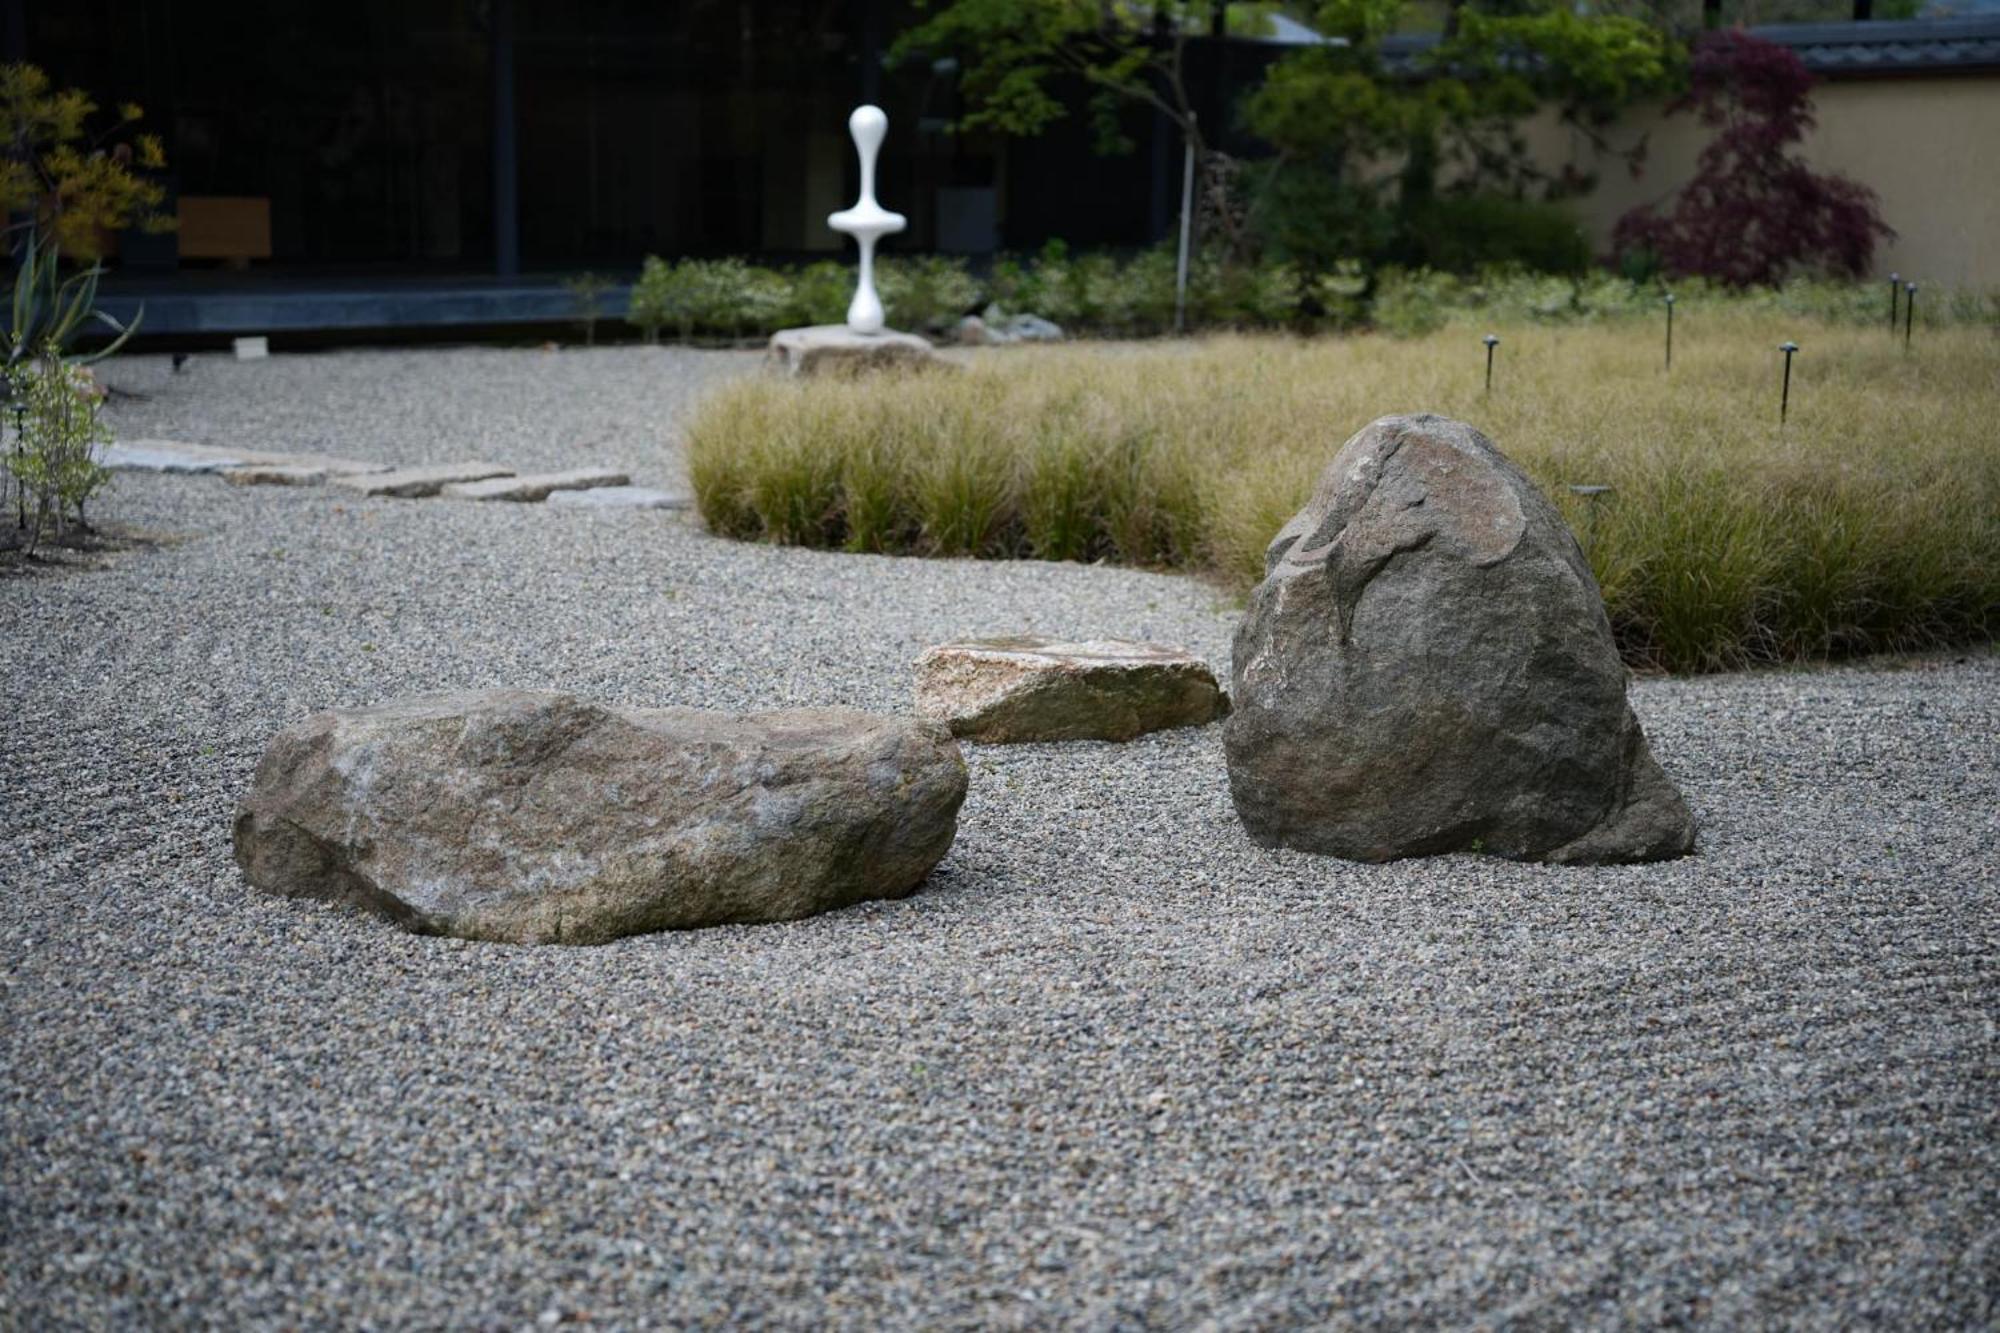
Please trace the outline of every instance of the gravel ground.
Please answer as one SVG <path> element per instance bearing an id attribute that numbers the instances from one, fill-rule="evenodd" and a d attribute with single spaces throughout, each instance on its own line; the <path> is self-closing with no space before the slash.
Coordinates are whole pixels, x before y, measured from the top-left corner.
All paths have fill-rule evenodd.
<path id="1" fill-rule="evenodd" d="M 79 572 L 0 580 L 7 715 L 0 733 L 0 1324 L 10 1328 L 589 1325 L 906 1328 L 1445 1326 L 1991 1327 L 2000 1254 L 1999 1046 L 2000 658 L 1989 652 L 1810 672 L 1640 682 L 1636 707 L 1705 825 L 1700 855 L 1668 866 L 1563 871 L 1462 856 L 1373 868 L 1252 847 L 1230 814 L 1217 729 L 1103 744 L 969 749 L 973 783 L 955 850 L 917 896 L 792 924 L 662 935 L 580 950 L 415 939 L 375 920 L 254 892 L 232 865 L 228 821 L 269 733 L 306 711 L 412 691 L 504 684 L 567 689 L 634 704 L 908 706 L 911 660 L 924 644 L 968 632 L 1019 630 L 1174 639 L 1223 662 L 1235 610 L 1200 583 L 1115 569 L 859 558 L 718 542 L 683 514 L 350 499 L 192 478 L 123 476 L 98 513 L 177 538 Z M 111 367 L 124 433 L 396 458 L 630 464 L 643 483 L 675 478 L 674 423 L 700 388 L 755 366 L 745 354 L 402 351 Z"/>

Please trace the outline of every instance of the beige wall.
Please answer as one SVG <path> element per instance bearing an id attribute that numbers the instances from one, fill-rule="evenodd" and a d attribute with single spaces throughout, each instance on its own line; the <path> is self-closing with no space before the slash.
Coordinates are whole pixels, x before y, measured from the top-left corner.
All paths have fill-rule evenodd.
<path id="1" fill-rule="evenodd" d="M 1894 271 L 1920 283 L 2000 291 L 2000 76 L 1852 80 L 1822 83 L 1813 91 L 1818 126 L 1804 144 L 1804 154 L 1817 170 L 1841 173 L 1873 188 L 1880 195 L 1883 217 L 1899 236 L 1876 252 L 1879 275 Z M 1659 200 L 1689 178 L 1708 132 L 1688 115 L 1663 118 L 1657 105 L 1635 108 L 1605 135 L 1615 145 L 1629 144 L 1649 132 L 1649 154 L 1643 176 L 1634 181 L 1617 161 L 1602 160 L 1584 136 L 1544 118 L 1528 127 L 1535 155 L 1551 168 L 1567 162 L 1599 175 L 1597 189 L 1575 203 L 1596 251 L 1604 252 L 1617 217 L 1637 204 Z"/>

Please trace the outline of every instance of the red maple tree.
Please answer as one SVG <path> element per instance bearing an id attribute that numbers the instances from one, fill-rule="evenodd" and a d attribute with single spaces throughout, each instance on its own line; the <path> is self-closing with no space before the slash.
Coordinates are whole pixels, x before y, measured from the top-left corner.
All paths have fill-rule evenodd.
<path id="1" fill-rule="evenodd" d="M 1612 243 L 1621 257 L 1650 251 L 1669 274 L 1707 276 L 1734 287 L 1776 283 L 1795 267 L 1817 268 L 1859 277 L 1868 270 L 1878 241 L 1896 235 L 1881 219 L 1876 192 L 1843 176 L 1815 173 L 1790 151 L 1814 125 L 1810 93 L 1815 78 L 1791 49 L 1736 29 L 1704 34 L 1691 55 L 1689 92 L 1668 107 L 1670 115 L 1691 110 L 1716 132 L 1699 156 L 1695 177 L 1679 191 L 1668 213 L 1651 204 L 1631 210 L 1617 222 Z"/>

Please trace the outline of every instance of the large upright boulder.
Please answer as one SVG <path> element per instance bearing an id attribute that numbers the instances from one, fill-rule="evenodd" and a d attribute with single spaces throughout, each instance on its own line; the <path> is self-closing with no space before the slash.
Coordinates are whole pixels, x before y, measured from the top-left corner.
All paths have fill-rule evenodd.
<path id="1" fill-rule="evenodd" d="M 559 694 L 501 690 L 430 696 L 309 716 L 271 741 L 235 823 L 236 855 L 250 882 L 269 891 L 365 905 L 415 931 L 521 943 L 593 943 L 663 929 L 790 919 L 868 899 L 901 897 L 913 891 L 950 847 L 968 778 L 957 746 L 942 725 L 836 709 L 730 714 L 687 709 L 620 710 Z"/>
<path id="2" fill-rule="evenodd" d="M 1691 850 L 1695 831 L 1687 805 L 1653 758 L 1626 698 L 1627 674 L 1615 650 L 1600 591 L 1578 545 L 1548 500 L 1481 433 L 1453 419 L 1420 415 L 1381 418 L 1352 437 L 1322 474 L 1310 503 L 1281 530 L 1266 552 L 1266 574 L 1234 639 L 1232 703 L 1224 737 L 1232 794 L 1239 814 L 1257 842 L 1371 861 L 1465 850 L 1554 862 L 1618 862 L 1668 858 Z"/>

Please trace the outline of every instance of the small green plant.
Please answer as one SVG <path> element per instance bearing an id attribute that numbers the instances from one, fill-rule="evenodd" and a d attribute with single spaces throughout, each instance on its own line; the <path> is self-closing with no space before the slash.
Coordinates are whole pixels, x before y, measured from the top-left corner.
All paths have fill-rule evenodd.
<path id="1" fill-rule="evenodd" d="M 949 328 L 981 302 L 982 286 L 971 276 L 963 259 L 938 256 L 895 257 L 877 260 L 876 279 L 891 327 L 935 333 Z M 853 278 L 848 272 L 846 286 L 851 294 Z"/>
<path id="2" fill-rule="evenodd" d="M 71 524 L 84 525 L 86 503 L 111 476 L 94 458 L 95 449 L 112 438 L 99 417 L 102 392 L 88 370 L 49 353 L 11 367 L 7 374 L 9 445 L 5 463 L 14 488 L 21 545 L 32 556 L 50 530 L 60 539 Z"/>
<path id="3" fill-rule="evenodd" d="M 853 269 L 845 264 L 828 260 L 805 265 L 791 275 L 791 294 L 785 322 L 791 326 L 829 325 L 844 322 L 856 281 Z"/>
<path id="4" fill-rule="evenodd" d="M 593 272 L 586 272 L 566 279 L 562 285 L 572 298 L 575 317 L 584 331 L 586 346 L 594 346 L 596 326 L 602 315 L 603 298 L 616 287 L 611 280 Z"/>
<path id="5" fill-rule="evenodd" d="M 629 301 L 626 319 L 640 328 L 649 342 L 657 342 L 661 329 L 673 328 L 683 343 L 698 331 L 738 338 L 749 332 L 767 332 L 777 327 L 792 305 L 792 289 L 784 274 L 734 258 L 712 260 L 686 259 L 670 264 L 655 256 L 648 256 Z"/>

